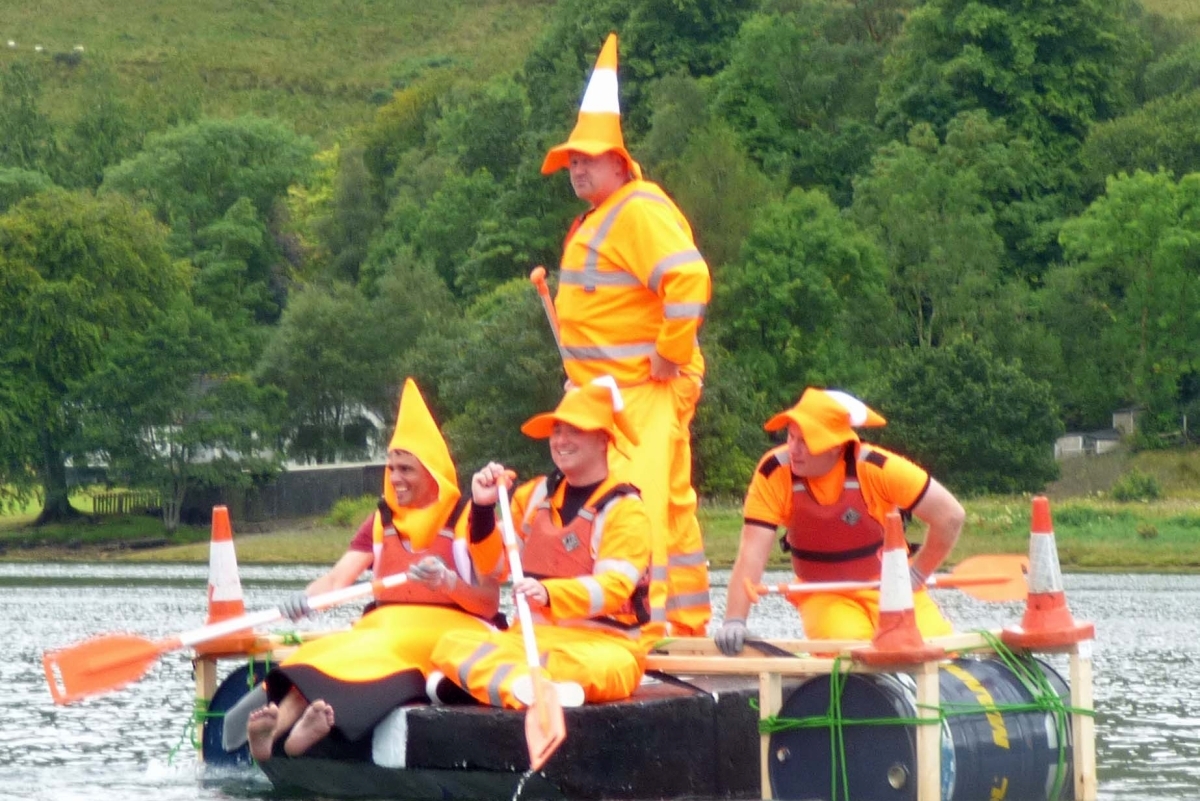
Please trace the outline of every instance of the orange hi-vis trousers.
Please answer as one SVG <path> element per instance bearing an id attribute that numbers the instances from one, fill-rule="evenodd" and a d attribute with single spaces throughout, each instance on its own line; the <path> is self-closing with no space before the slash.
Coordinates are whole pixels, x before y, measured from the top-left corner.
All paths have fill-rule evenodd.
<path id="1" fill-rule="evenodd" d="M 629 697 L 638 687 L 644 671 L 645 650 L 636 641 L 621 634 L 559 626 L 534 624 L 541 663 L 552 681 L 572 681 L 583 687 L 585 700 L 590 703 L 619 700 Z M 443 636 L 433 651 L 432 660 L 434 667 L 482 703 L 514 709 L 523 708 L 523 704 L 513 696 L 512 687 L 516 679 L 529 673 L 520 624 L 504 632 L 454 631 Z"/>
<path id="2" fill-rule="evenodd" d="M 621 436 L 618 449 L 610 449 L 610 468 L 640 489 L 646 510 L 656 531 L 666 533 L 668 558 L 666 580 L 668 585 L 666 615 L 671 633 L 677 636 L 704 636 L 711 615 L 708 568 L 700 527 L 696 516 L 697 496 L 691 481 L 692 462 L 690 425 L 701 393 L 700 381 L 688 375 L 667 382 L 649 381 L 622 389 L 627 416 L 639 435 L 640 443 L 635 447 Z M 661 574 L 660 566 L 655 565 L 655 574 Z"/>
<path id="3" fill-rule="evenodd" d="M 818 593 L 805 596 L 797 602 L 806 639 L 846 639 L 873 640 L 879 621 L 879 590 L 861 590 L 841 593 Z M 953 634 L 953 626 L 943 615 L 926 590 L 913 592 L 913 606 L 917 626 L 923 638 Z"/>

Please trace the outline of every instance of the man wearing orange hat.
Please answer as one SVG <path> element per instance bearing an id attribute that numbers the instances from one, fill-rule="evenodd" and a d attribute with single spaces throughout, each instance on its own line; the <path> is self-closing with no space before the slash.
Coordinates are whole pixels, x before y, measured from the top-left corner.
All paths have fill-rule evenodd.
<path id="1" fill-rule="evenodd" d="M 564 244 L 556 301 L 560 349 L 569 383 L 581 386 L 602 374 L 613 375 L 626 396 L 627 412 L 641 444 L 628 443 L 613 456 L 627 480 L 640 488 L 653 525 L 667 533 L 668 619 L 674 634 L 704 636 L 710 615 L 707 563 L 696 513 L 697 497 L 691 482 L 690 426 L 701 391 L 704 363 L 697 339 L 711 293 L 709 269 L 696 247 L 688 220 L 659 186 L 642 179 L 641 168 L 624 147 L 618 99 L 616 34 L 611 34 L 602 49 L 581 104 L 578 122 L 566 142 L 550 149 L 541 168 L 544 175 L 568 168 L 574 192 L 591 206 L 573 225 Z"/>
<path id="2" fill-rule="evenodd" d="M 513 495 L 512 510 L 522 547 L 523 577 L 512 589 L 529 602 L 538 650 L 563 706 L 622 699 L 632 694 L 642 678 L 646 655 L 661 630 L 665 584 L 650 581 L 650 566 L 665 557 L 665 547 L 654 533 L 637 490 L 609 471 L 607 452 L 619 431 L 634 443 L 638 434 L 627 426 L 620 392 L 610 378 L 569 389 L 555 411 L 530 418 L 520 429 L 531 438 L 548 439 L 555 472 L 523 484 Z M 519 624 L 505 632 L 460 630 L 446 634 L 433 650 L 432 663 L 450 681 L 483 703 L 517 709 L 531 704 L 533 689 Z M 494 528 L 499 483 L 510 481 L 503 466 L 493 462 L 475 474 L 472 483 L 472 528 Z"/>
<path id="3" fill-rule="evenodd" d="M 307 642 L 267 675 L 266 692 L 269 703 L 249 715 L 247 731 L 252 756 L 260 762 L 273 757 L 279 740 L 287 756 L 298 756 L 334 732 L 343 749 L 352 748 L 395 706 L 424 697 L 431 650 L 445 630 L 464 629 L 488 632 L 499 607 L 499 579 L 488 573 L 495 568 L 500 549 L 491 532 L 475 541 L 469 536 L 454 466 L 444 440 L 415 383 L 409 378 L 404 385 L 395 432 L 389 446 L 387 473 L 378 510 L 367 519 L 334 567 L 280 607 L 294 621 L 308 613 L 306 597 L 348 586 L 369 568 L 377 579 L 405 571 L 409 580 L 378 595 L 372 608 L 349 631 Z"/>
<path id="4" fill-rule="evenodd" d="M 860 441 L 853 427 L 883 426 L 886 421 L 858 399 L 840 391 L 807 388 L 796 405 L 770 419 L 764 428 L 769 431 L 787 428 L 787 444 L 772 449 L 759 461 L 744 502 L 744 521 L 739 552 L 730 580 L 724 623 L 714 638 L 721 651 L 732 656 L 743 649 L 750 604 L 745 582 L 759 583 L 779 526 L 786 527 L 785 548 L 790 551 L 795 572 L 804 581 L 879 581 L 885 517 L 893 509 L 922 520 L 929 527 L 923 544 L 911 561 L 915 619 L 924 637 L 950 634 L 952 627 L 923 588 L 926 580 L 949 555 L 961 531 L 966 513 L 954 496 L 928 473 L 902 456 Z M 806 636 L 815 639 L 872 639 L 879 619 L 879 590 L 807 594 L 797 602 Z"/>

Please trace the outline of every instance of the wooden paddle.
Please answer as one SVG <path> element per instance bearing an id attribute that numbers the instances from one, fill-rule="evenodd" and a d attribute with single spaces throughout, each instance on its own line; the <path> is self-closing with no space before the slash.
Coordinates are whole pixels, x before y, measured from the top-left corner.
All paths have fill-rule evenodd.
<path id="1" fill-rule="evenodd" d="M 979 555 L 967 558 L 956 566 L 949 574 L 936 574 L 929 577 L 926 586 L 932 588 L 949 588 L 960 589 L 975 598 L 986 601 L 1014 601 L 1024 599 L 1027 595 L 1028 558 L 1023 555 Z M 875 581 L 802 582 L 771 585 L 756 585 L 748 580 L 746 586 L 752 602 L 757 602 L 760 596 L 766 594 L 781 594 L 791 596 L 825 592 L 843 592 L 878 588 L 880 583 Z"/>
<path id="2" fill-rule="evenodd" d="M 539 265 L 533 269 L 530 275 L 530 281 L 535 285 L 557 345 L 561 350 L 561 343 L 557 315 L 546 280 L 546 271 L 544 267 Z"/>
<path id="3" fill-rule="evenodd" d="M 43 655 L 43 666 L 53 700 L 57 704 L 68 704 L 88 696 L 118 689 L 141 678 L 161 655 L 275 622 L 286 617 L 280 609 L 276 608 L 247 614 L 183 632 L 175 636 L 158 640 L 153 640 L 130 634 L 111 634 L 99 636 L 67 648 L 48 651 Z M 314 612 L 377 593 L 381 590 L 400 585 L 407 580 L 407 575 L 402 573 L 376 581 L 356 583 L 347 587 L 309 597 L 308 604 Z"/>
<path id="4" fill-rule="evenodd" d="M 540 663 L 532 619 L 527 600 L 523 595 L 516 595 L 515 600 L 524 640 L 524 645 L 534 693 L 533 703 L 526 709 L 525 732 L 532 770 L 538 771 L 566 738 L 565 718 L 556 690 Z M 498 483 L 501 528 L 513 583 L 524 578 L 506 487 L 503 478 Z"/>

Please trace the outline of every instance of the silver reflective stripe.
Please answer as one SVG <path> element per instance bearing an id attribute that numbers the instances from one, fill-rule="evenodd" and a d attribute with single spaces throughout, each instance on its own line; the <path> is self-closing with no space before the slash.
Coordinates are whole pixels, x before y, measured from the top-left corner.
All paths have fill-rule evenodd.
<path id="1" fill-rule="evenodd" d="M 439 532 L 439 536 L 451 539 L 453 540 L 455 536 L 454 530 L 444 528 Z"/>
<path id="2" fill-rule="evenodd" d="M 667 319 L 691 319 L 702 318 L 705 316 L 707 304 L 701 303 L 669 303 L 664 305 L 664 317 Z"/>
<path id="3" fill-rule="evenodd" d="M 702 551 L 672 555 L 668 559 L 668 567 L 690 567 L 703 565 L 707 563 L 706 554 Z"/>
<path id="4" fill-rule="evenodd" d="M 669 205 L 669 201 L 662 197 L 646 191 L 634 191 L 615 205 L 606 214 L 599 224 L 593 237 L 587 242 L 588 254 L 585 260 L 583 287 L 586 292 L 593 292 L 598 284 L 599 246 L 609 234 L 619 214 L 625 205 L 635 198 L 641 198 Z"/>
<path id="5" fill-rule="evenodd" d="M 487 690 L 490 704 L 496 707 L 502 707 L 503 703 L 500 691 L 500 687 L 513 668 L 512 663 L 505 663 L 498 666 L 489 683 Z"/>
<path id="6" fill-rule="evenodd" d="M 640 287 L 641 283 L 634 274 L 623 271 L 597 271 L 586 275 L 582 271 L 563 269 L 560 273 L 560 285 L 582 286 L 587 285 L 594 287 Z"/>
<path id="7" fill-rule="evenodd" d="M 599 575 L 608 571 L 612 571 L 617 572 L 627 577 L 636 584 L 641 576 L 641 572 L 633 564 L 626 560 L 610 559 L 603 559 L 596 562 L 593 569 L 593 575 Z"/>
<path id="8" fill-rule="evenodd" d="M 666 581 L 668 578 L 668 569 L 664 566 L 654 565 L 651 569 L 651 579 L 654 581 Z"/>
<path id="9" fill-rule="evenodd" d="M 603 589 L 597 580 L 592 576 L 579 576 L 577 579 L 587 590 L 589 598 L 589 604 L 588 615 L 599 615 L 604 609 L 604 594 Z"/>
<path id="10" fill-rule="evenodd" d="M 577 517 L 589 522 L 594 521 L 596 515 L 585 507 L 577 513 Z"/>
<path id="11" fill-rule="evenodd" d="M 668 611 L 673 611 L 681 609 L 706 606 L 710 605 L 709 593 L 706 591 L 700 592 L 673 596 L 668 599 L 666 607 Z"/>
<path id="12" fill-rule="evenodd" d="M 844 482 L 844 487 L 848 489 L 860 489 L 860 484 L 857 479 L 849 479 Z"/>
<path id="13" fill-rule="evenodd" d="M 527 535 L 531 533 L 531 522 L 536 512 L 546 499 L 547 491 L 547 486 L 546 479 L 542 478 L 537 484 L 532 492 L 525 509 L 525 513 L 521 522 L 521 530 Z"/>
<path id="14" fill-rule="evenodd" d="M 675 267 L 685 264 L 703 261 L 701 254 L 695 248 L 667 256 L 655 265 L 647 281 L 647 287 L 657 294 L 662 278 L 667 272 Z"/>
<path id="15" fill-rule="evenodd" d="M 497 646 L 489 642 L 484 642 L 458 667 L 458 682 L 461 687 L 466 687 L 470 686 L 468 680 L 470 672 L 474 665 L 480 660 L 497 649 Z"/>
<path id="16" fill-rule="evenodd" d="M 775 454 L 775 459 L 781 466 L 790 467 L 790 458 L 786 451 L 780 451 Z"/>
<path id="17" fill-rule="evenodd" d="M 792 489 L 794 493 L 797 492 L 807 492 L 807 488 L 802 482 L 797 482 L 793 484 Z"/>
<path id="18" fill-rule="evenodd" d="M 657 607 L 651 608 L 650 618 L 651 622 L 664 623 L 667 621 L 667 616 L 665 610 Z"/>
<path id="19" fill-rule="evenodd" d="M 564 346 L 561 349 L 565 360 L 617 360 L 652 355 L 656 350 L 656 344 L 651 342 L 621 345 L 580 347 Z"/>

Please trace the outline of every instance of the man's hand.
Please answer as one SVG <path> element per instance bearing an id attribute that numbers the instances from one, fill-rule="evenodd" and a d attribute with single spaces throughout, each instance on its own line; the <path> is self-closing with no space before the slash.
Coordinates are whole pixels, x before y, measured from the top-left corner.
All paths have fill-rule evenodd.
<path id="1" fill-rule="evenodd" d="M 747 633 L 746 620 L 739 618 L 727 618 L 714 637 L 716 644 L 721 652 L 728 656 L 735 656 L 743 650 Z"/>
<path id="2" fill-rule="evenodd" d="M 548 590 L 541 581 L 530 577 L 525 577 L 513 584 L 513 591 L 515 595 L 523 595 L 531 606 L 539 608 L 547 606 L 549 602 Z"/>
<path id="3" fill-rule="evenodd" d="M 512 477 L 503 465 L 495 462 L 490 462 L 473 475 L 471 484 L 472 496 L 472 502 L 478 506 L 494 506 L 498 499 L 498 486 L 500 482 L 504 482 L 506 488 L 511 487 Z"/>
<path id="4" fill-rule="evenodd" d="M 296 622 L 310 614 L 312 610 L 308 602 L 308 598 L 305 591 L 297 591 L 278 606 L 279 611 L 288 619 L 293 622 Z"/>
<path id="5" fill-rule="evenodd" d="M 653 381 L 664 382 L 669 381 L 680 376 L 681 366 L 668 360 L 656 351 L 650 355 L 650 376 Z"/>
<path id="6" fill-rule="evenodd" d="M 409 580 L 422 584 L 432 590 L 451 592 L 457 584 L 457 577 L 437 556 L 427 556 L 410 566 L 408 573 Z"/>

